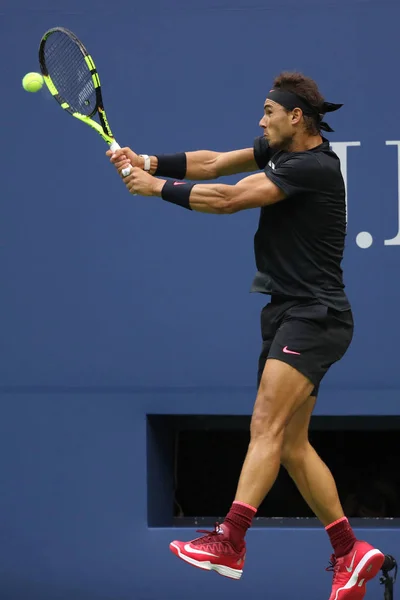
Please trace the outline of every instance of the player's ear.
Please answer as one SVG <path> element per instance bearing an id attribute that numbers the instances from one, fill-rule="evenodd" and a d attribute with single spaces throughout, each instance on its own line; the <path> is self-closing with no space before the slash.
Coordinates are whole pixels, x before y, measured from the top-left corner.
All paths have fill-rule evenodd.
<path id="1" fill-rule="evenodd" d="M 294 108 L 291 114 L 292 125 L 296 124 L 300 121 L 303 114 L 301 109 L 299 108 Z"/>

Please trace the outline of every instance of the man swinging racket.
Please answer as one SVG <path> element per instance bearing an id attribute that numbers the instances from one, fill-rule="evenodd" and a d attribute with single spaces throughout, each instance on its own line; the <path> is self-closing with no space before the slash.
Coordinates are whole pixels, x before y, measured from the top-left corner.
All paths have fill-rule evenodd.
<path id="1" fill-rule="evenodd" d="M 334 573 L 331 600 L 360 600 L 365 596 L 367 582 L 378 574 L 384 561 L 384 554 L 364 541 L 357 540 L 341 506 L 333 476 L 308 441 L 308 430 L 320 383 L 330 366 L 342 358 L 350 344 L 353 333 L 352 311 L 345 293 L 341 266 L 346 234 L 345 188 L 338 158 L 320 131 L 333 131 L 323 119 L 325 114 L 341 107 L 324 101 L 315 82 L 298 72 L 279 74 L 264 103 L 264 114 L 260 122 L 264 134 L 255 140 L 253 147 L 224 153 L 201 151 L 156 156 L 138 155 L 128 148 L 108 153 L 119 172 L 130 164 L 134 169 L 123 181 L 130 193 L 157 197 L 190 210 L 213 214 L 230 214 L 249 209 L 261 208 L 259 223 L 254 242 L 257 271 L 252 287 L 253 291 L 271 295 L 271 300 L 263 309 L 261 315 L 262 348 L 258 368 L 258 390 L 251 422 L 251 439 L 241 473 L 234 501 L 223 523 L 216 525 L 215 530 L 191 541 L 173 541 L 170 545 L 171 552 L 194 566 L 236 579 L 240 578 L 244 568 L 246 545 L 245 536 L 260 505 L 276 480 L 281 464 L 285 467 L 307 503 L 326 529 L 333 548 L 330 570 Z M 181 180 L 213 180 L 225 175 L 255 171 L 234 185 L 192 183 Z"/>

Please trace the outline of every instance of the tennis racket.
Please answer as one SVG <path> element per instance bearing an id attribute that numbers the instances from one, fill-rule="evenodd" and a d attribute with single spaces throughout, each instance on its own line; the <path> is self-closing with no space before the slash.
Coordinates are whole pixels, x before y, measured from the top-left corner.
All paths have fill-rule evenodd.
<path id="1" fill-rule="evenodd" d="M 49 30 L 43 35 L 39 49 L 39 58 L 40 68 L 45 82 L 50 92 L 63 109 L 77 119 L 90 126 L 107 142 L 113 152 L 120 148 L 113 135 L 105 111 L 102 96 L 99 76 L 93 60 L 80 40 L 70 31 L 64 28 L 57 27 Z M 122 170 L 122 174 L 125 178 L 132 169 L 129 167 Z M 96 115 L 100 122 L 93 120 Z"/>

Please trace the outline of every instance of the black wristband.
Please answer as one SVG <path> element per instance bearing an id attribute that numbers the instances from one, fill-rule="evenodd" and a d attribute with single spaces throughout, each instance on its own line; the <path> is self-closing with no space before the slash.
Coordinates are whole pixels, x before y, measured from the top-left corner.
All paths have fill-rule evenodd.
<path id="1" fill-rule="evenodd" d="M 265 136 L 259 136 L 254 141 L 254 157 L 257 164 L 260 170 L 265 168 L 272 155 L 272 152 L 266 139 Z"/>
<path id="2" fill-rule="evenodd" d="M 186 153 L 155 155 L 158 161 L 157 169 L 154 174 L 156 176 L 161 176 L 170 177 L 176 179 L 184 179 L 186 174 L 187 166 L 187 162 Z"/>
<path id="3" fill-rule="evenodd" d="M 189 200 L 191 191 L 195 184 L 193 183 L 185 183 L 174 181 L 167 181 L 164 185 L 161 192 L 161 197 L 166 201 L 173 203 L 189 210 L 193 210 L 190 206 Z"/>

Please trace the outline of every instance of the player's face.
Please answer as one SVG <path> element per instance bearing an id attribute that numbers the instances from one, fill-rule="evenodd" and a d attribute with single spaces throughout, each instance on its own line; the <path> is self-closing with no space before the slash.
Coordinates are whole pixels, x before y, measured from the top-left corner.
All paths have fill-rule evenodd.
<path id="1" fill-rule="evenodd" d="M 264 107 L 264 115 L 258 124 L 263 128 L 265 137 L 268 141 L 270 147 L 278 149 L 286 149 L 290 144 L 293 137 L 293 130 L 291 125 L 290 114 L 280 105 L 270 100 L 266 100 Z"/>

